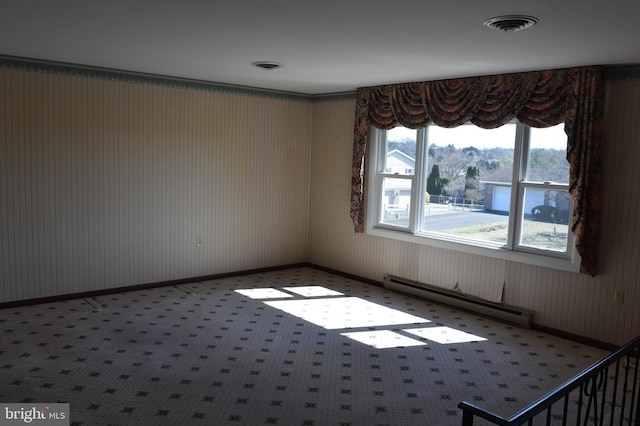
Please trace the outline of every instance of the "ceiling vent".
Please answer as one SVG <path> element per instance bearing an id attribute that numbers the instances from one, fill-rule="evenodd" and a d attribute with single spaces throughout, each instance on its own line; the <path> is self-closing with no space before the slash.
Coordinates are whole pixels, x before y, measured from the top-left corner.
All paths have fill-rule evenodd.
<path id="1" fill-rule="evenodd" d="M 484 25 L 493 29 L 505 32 L 516 32 L 531 27 L 539 22 L 538 18 L 530 16 L 518 15 L 506 15 L 492 18 L 484 22 Z"/>
<path id="2" fill-rule="evenodd" d="M 265 70 L 271 70 L 283 67 L 283 64 L 277 62 L 267 61 L 257 61 L 259 62 L 254 62 L 250 64 L 254 66 Z"/>

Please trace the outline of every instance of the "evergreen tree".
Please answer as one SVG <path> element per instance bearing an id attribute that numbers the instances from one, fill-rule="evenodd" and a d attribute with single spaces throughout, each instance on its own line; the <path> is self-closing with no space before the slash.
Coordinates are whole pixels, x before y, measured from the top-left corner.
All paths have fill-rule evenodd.
<path id="1" fill-rule="evenodd" d="M 465 190 L 476 189 L 477 189 L 478 184 L 479 172 L 478 168 L 474 166 L 468 166 L 467 168 L 465 180 Z"/>
<path id="2" fill-rule="evenodd" d="M 433 164 L 432 170 L 427 179 L 427 192 L 432 195 L 442 195 L 442 180 L 440 176 L 440 172 L 438 164 Z"/>
<path id="3" fill-rule="evenodd" d="M 478 167 L 474 166 L 469 166 L 466 173 L 465 180 L 465 193 L 464 197 L 469 200 L 473 200 L 478 201 L 482 199 L 483 195 L 480 189 L 480 181 L 479 183 L 480 173 Z"/>

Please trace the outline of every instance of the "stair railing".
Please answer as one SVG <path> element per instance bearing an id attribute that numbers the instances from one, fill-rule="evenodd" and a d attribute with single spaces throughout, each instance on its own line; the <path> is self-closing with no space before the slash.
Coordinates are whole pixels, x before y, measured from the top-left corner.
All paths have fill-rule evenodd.
<path id="1" fill-rule="evenodd" d="M 511 416 L 506 418 L 465 401 L 457 406 L 463 410 L 462 426 L 473 426 L 475 417 L 488 421 L 492 424 L 503 426 L 565 425 L 624 426 L 640 426 L 640 373 L 639 369 L 640 355 L 640 336 L 639 336 L 523 409 Z"/>

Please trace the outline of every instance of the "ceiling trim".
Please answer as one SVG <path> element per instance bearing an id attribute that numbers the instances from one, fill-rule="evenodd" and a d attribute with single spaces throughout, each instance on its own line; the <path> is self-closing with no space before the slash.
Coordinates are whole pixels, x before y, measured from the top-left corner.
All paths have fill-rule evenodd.
<path id="1" fill-rule="evenodd" d="M 265 89 L 250 87 L 167 76 L 88 66 L 69 63 L 49 61 L 22 57 L 0 55 L 0 68 L 9 69 L 16 69 L 24 71 L 55 74 L 140 84 L 144 84 L 191 90 L 195 90 L 224 93 L 255 97 L 304 102 L 312 102 L 315 96 L 290 92 Z"/>
<path id="2" fill-rule="evenodd" d="M 228 84 L 160 75 L 97 67 L 75 64 L 4 55 L 0 55 L 0 69 L 15 69 L 32 72 L 38 72 L 115 81 L 130 83 L 155 85 L 182 89 L 224 93 L 255 97 L 311 103 L 317 103 L 347 101 L 355 100 L 355 91 L 314 95 Z M 617 81 L 640 80 L 640 64 L 630 66 L 605 66 L 605 81 Z"/>
<path id="3" fill-rule="evenodd" d="M 605 67 L 605 81 L 619 81 L 640 80 L 640 65 L 635 65 L 631 66 L 615 66 Z"/>

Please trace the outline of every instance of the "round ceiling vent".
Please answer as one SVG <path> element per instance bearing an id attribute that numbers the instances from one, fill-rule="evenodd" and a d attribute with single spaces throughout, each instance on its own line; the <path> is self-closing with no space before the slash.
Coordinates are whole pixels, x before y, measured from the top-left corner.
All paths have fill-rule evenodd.
<path id="1" fill-rule="evenodd" d="M 538 18 L 530 16 L 518 15 L 507 15 L 505 16 L 500 16 L 489 19 L 483 23 L 484 25 L 490 28 L 506 32 L 516 32 L 531 27 L 539 22 Z"/>
<path id="2" fill-rule="evenodd" d="M 283 67 L 283 64 L 277 62 L 267 61 L 257 61 L 259 62 L 254 62 L 250 64 L 254 66 L 265 70 L 271 70 Z"/>

